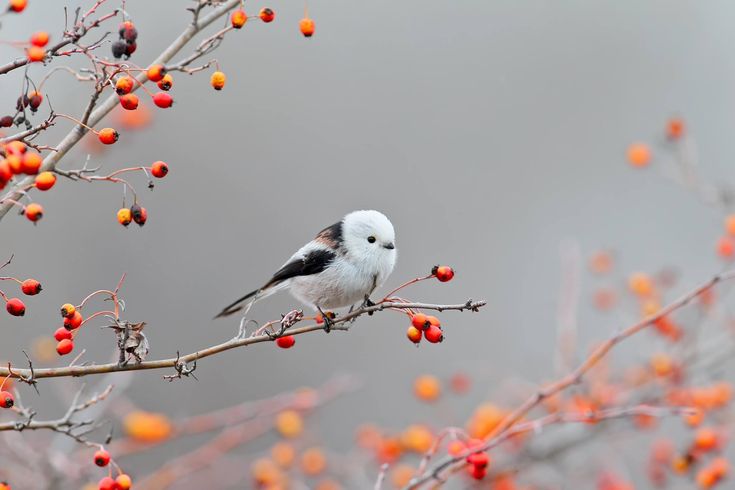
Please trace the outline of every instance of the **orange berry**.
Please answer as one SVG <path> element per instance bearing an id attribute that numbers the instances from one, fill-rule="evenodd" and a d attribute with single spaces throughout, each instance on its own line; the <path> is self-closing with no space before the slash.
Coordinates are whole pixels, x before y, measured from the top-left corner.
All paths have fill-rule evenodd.
<path id="1" fill-rule="evenodd" d="M 35 33 L 31 37 L 30 42 L 35 46 L 43 48 L 48 44 L 49 40 L 49 34 L 44 31 L 40 31 Z"/>
<path id="2" fill-rule="evenodd" d="M 707 427 L 703 427 L 698 430 L 695 435 L 694 444 L 695 447 L 703 451 L 707 451 L 711 450 L 715 448 L 719 445 L 719 437 L 717 433 L 714 429 Z"/>
<path id="3" fill-rule="evenodd" d="M 391 482 L 394 488 L 402 488 L 406 487 L 414 476 L 416 472 L 414 468 L 409 465 L 405 464 L 399 464 L 394 467 L 391 471 Z"/>
<path id="4" fill-rule="evenodd" d="M 701 489 L 707 489 L 711 488 L 716 484 L 718 479 L 714 472 L 712 472 L 710 468 L 705 467 L 700 470 L 697 474 L 696 478 L 697 486 Z"/>
<path id="5" fill-rule="evenodd" d="M 441 393 L 440 381 L 436 377 L 429 375 L 422 375 L 417 378 L 414 383 L 414 392 L 416 397 L 423 401 L 430 402 L 437 400 Z"/>
<path id="6" fill-rule="evenodd" d="M 22 160 L 21 167 L 22 172 L 28 175 L 34 175 L 38 174 L 40 168 L 43 162 L 42 157 L 38 153 L 34 152 L 26 152 L 23 156 Z"/>
<path id="7" fill-rule="evenodd" d="M 71 304 L 69 303 L 65 303 L 67 304 L 62 305 L 60 309 L 60 310 L 62 317 L 71 317 L 76 312 L 76 308 Z"/>
<path id="8" fill-rule="evenodd" d="M 676 117 L 669 119 L 667 126 L 667 137 L 672 140 L 676 140 L 680 139 L 683 135 L 685 130 L 685 125 L 683 119 Z"/>
<path id="9" fill-rule="evenodd" d="M 41 191 L 45 191 L 51 189 L 55 184 L 57 179 L 53 172 L 45 171 L 37 175 L 35 179 L 35 185 L 37 189 Z"/>
<path id="10" fill-rule="evenodd" d="M 303 35 L 308 38 L 314 34 L 315 28 L 315 23 L 312 19 L 308 18 L 302 18 L 299 24 L 300 30 Z"/>
<path id="11" fill-rule="evenodd" d="M 728 235 L 735 236 L 735 214 L 730 214 L 732 215 L 728 215 L 725 219 L 725 229 Z"/>
<path id="12" fill-rule="evenodd" d="M 62 356 L 69 354 L 73 350 L 74 346 L 72 339 L 63 339 L 58 342 L 56 349 L 58 354 Z"/>
<path id="13" fill-rule="evenodd" d="M 9 3 L 8 10 L 16 13 L 20 13 L 21 12 L 26 8 L 27 4 L 27 0 L 10 0 Z"/>
<path id="14" fill-rule="evenodd" d="M 15 140 L 10 142 L 5 145 L 5 149 L 8 153 L 15 154 L 19 155 L 25 153 L 27 150 L 27 145 L 20 141 Z"/>
<path id="15" fill-rule="evenodd" d="M 5 160 L 10 170 L 13 174 L 18 174 L 22 173 L 22 155 L 14 154 L 9 154 Z"/>
<path id="16" fill-rule="evenodd" d="M 409 326 L 407 330 L 407 338 L 412 342 L 416 344 L 420 343 L 422 336 L 422 331 L 413 326 Z"/>
<path id="17" fill-rule="evenodd" d="M 27 57 L 30 62 L 42 62 L 46 57 L 46 53 L 45 49 L 37 46 L 31 46 L 26 49 L 26 53 Z"/>
<path id="18" fill-rule="evenodd" d="M 669 355 L 665 354 L 655 354 L 651 359 L 650 363 L 653 370 L 656 375 L 660 377 L 664 377 L 667 376 L 673 372 L 675 366 L 673 361 Z"/>
<path id="19" fill-rule="evenodd" d="M 427 316 L 427 322 L 428 320 L 430 326 L 440 327 L 442 325 L 441 324 L 438 318 L 434 316 L 429 316 L 431 315 Z"/>
<path id="20" fill-rule="evenodd" d="M 226 77 L 224 73 L 220 71 L 216 71 L 211 75 L 210 82 L 211 86 L 218 91 L 223 89 L 225 85 L 226 81 Z"/>
<path id="21" fill-rule="evenodd" d="M 247 21 L 248 17 L 245 11 L 240 9 L 234 11 L 231 15 L 231 24 L 235 29 L 239 29 L 243 27 Z"/>
<path id="22" fill-rule="evenodd" d="M 166 73 L 166 69 L 163 65 L 159 64 L 154 64 L 148 68 L 146 73 L 147 77 L 150 81 L 157 82 L 163 79 Z"/>
<path id="23" fill-rule="evenodd" d="M 431 324 L 429 322 L 427 315 L 420 313 L 411 316 L 412 325 L 416 328 L 420 330 L 424 330 L 428 328 Z"/>
<path id="24" fill-rule="evenodd" d="M 629 277 L 628 284 L 630 290 L 638 296 L 643 297 L 652 295 L 654 291 L 654 283 L 650 276 L 643 273 L 634 273 Z"/>
<path id="25" fill-rule="evenodd" d="M 259 13 L 259 18 L 265 23 L 269 23 L 273 21 L 275 17 L 275 13 L 272 9 L 268 8 L 262 8 Z"/>
<path id="26" fill-rule="evenodd" d="M 301 458 L 301 468 L 304 473 L 310 476 L 314 476 L 323 472 L 326 468 L 327 461 L 323 452 L 320 448 L 314 447 L 305 450 Z"/>
<path id="27" fill-rule="evenodd" d="M 40 204 L 34 203 L 30 203 L 32 204 L 27 205 L 25 209 L 25 215 L 27 219 L 35 223 L 41 219 L 43 215 L 43 208 Z"/>
<path id="28" fill-rule="evenodd" d="M 171 434 L 173 430 L 171 422 L 165 415 L 155 413 L 140 411 L 135 411 L 126 415 L 122 422 L 126 433 L 132 438 L 138 441 L 151 443 L 166 440 Z"/>
<path id="29" fill-rule="evenodd" d="M 132 486 L 132 480 L 130 476 L 126 474 L 121 474 L 114 480 L 117 484 L 118 490 L 129 490 Z"/>
<path id="30" fill-rule="evenodd" d="M 727 236 L 722 236 L 717 242 L 716 249 L 719 256 L 724 259 L 732 259 L 735 254 L 735 242 L 731 237 Z"/>
<path id="31" fill-rule="evenodd" d="M 139 100 L 138 96 L 132 93 L 124 95 L 120 97 L 120 105 L 126 110 L 136 110 L 139 104 Z"/>
<path id="32" fill-rule="evenodd" d="M 154 177 L 159 178 L 164 178 L 167 174 L 169 170 L 168 166 L 165 162 L 161 161 L 157 161 L 152 164 L 151 173 Z"/>
<path id="33" fill-rule="evenodd" d="M 130 76 L 124 76 L 117 79 L 115 86 L 116 93 L 121 96 L 127 94 L 131 92 L 134 86 L 135 82 Z"/>
<path id="34" fill-rule="evenodd" d="M 444 338 L 443 335 L 442 329 L 437 326 L 431 325 L 428 329 L 424 331 L 424 337 L 428 342 L 433 343 L 437 343 L 442 342 Z"/>
<path id="35" fill-rule="evenodd" d="M 683 416 L 685 423 L 691 427 L 696 427 L 700 426 L 704 419 L 705 415 L 704 411 L 700 409 L 694 409 L 691 413 L 687 413 Z"/>
<path id="36" fill-rule="evenodd" d="M 651 152 L 648 146 L 641 143 L 637 143 L 630 146 L 627 151 L 627 157 L 630 164 L 635 167 L 642 167 L 646 166 L 650 163 L 651 159 Z"/>
<path id="37" fill-rule="evenodd" d="M 275 428 L 284 438 L 294 438 L 300 435 L 303 431 L 303 419 L 299 412 L 292 410 L 284 410 L 277 415 L 275 422 Z"/>
<path id="38" fill-rule="evenodd" d="M 714 474 L 720 479 L 725 477 L 729 473 L 730 465 L 726 458 L 718 457 L 711 461 L 709 467 Z"/>
<path id="39" fill-rule="evenodd" d="M 449 455 L 455 457 L 464 452 L 467 448 L 466 444 L 459 440 L 452 440 L 447 447 L 447 451 Z"/>
<path id="40" fill-rule="evenodd" d="M 290 467 L 295 459 L 296 452 L 292 444 L 284 442 L 278 442 L 272 447 L 270 452 L 273 460 L 281 467 L 285 469 Z"/>
<path id="41" fill-rule="evenodd" d="M 65 328 L 72 330 L 79 328 L 83 322 L 83 317 L 79 311 L 75 311 L 71 316 L 65 317 L 63 323 Z"/>
<path id="42" fill-rule="evenodd" d="M 119 137 L 119 133 L 115 129 L 111 128 L 104 128 L 98 132 L 98 140 L 104 144 L 109 145 L 113 144 L 118 141 Z"/>
<path id="43" fill-rule="evenodd" d="M 434 436 L 430 430 L 426 426 L 420 425 L 409 425 L 403 432 L 400 437 L 402 445 L 408 450 L 420 454 L 426 453 L 432 446 L 434 442 Z"/>
<path id="44" fill-rule="evenodd" d="M 162 90 L 167 91 L 171 89 L 173 85 L 173 79 L 171 75 L 167 73 L 167 74 L 164 75 L 162 79 L 157 82 L 157 86 Z"/>

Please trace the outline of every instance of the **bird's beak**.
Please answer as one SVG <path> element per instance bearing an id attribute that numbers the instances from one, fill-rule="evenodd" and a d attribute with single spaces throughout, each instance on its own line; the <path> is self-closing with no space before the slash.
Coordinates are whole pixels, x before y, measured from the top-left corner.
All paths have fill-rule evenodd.
<path id="1" fill-rule="evenodd" d="M 390 242 L 392 243 L 385 244 L 384 247 L 385 248 L 391 250 L 395 249 L 395 247 L 394 243 Z"/>

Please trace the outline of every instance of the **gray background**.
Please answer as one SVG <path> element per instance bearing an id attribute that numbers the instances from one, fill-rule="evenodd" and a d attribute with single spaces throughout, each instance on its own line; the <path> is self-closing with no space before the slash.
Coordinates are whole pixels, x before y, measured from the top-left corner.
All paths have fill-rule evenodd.
<path id="1" fill-rule="evenodd" d="M 144 408 L 182 415 L 319 383 L 335 372 L 354 372 L 365 381 L 362 390 L 327 407 L 317 418 L 321 434 L 333 449 L 349 447 L 356 423 L 369 419 L 396 429 L 409 422 L 462 423 L 475 403 L 490 397 L 504 404 L 517 402 L 506 383 L 520 379 L 539 382 L 551 374 L 560 273 L 559 246 L 566 240 L 577 240 L 585 254 L 604 245 L 619 250 L 621 271 L 652 270 L 674 264 L 682 271 L 681 291 L 722 268 L 712 249 L 721 225 L 721 213 L 705 206 L 651 169 L 635 172 L 624 162 L 625 147 L 634 140 L 661 143 L 664 121 L 673 114 L 684 115 L 698 143 L 705 174 L 716 180 L 730 178 L 735 129 L 732 5 L 724 1 L 423 2 L 419 1 L 309 2 L 317 33 L 307 41 L 298 34 L 301 3 L 274 0 L 275 24 L 253 23 L 229 35 L 216 56 L 229 79 L 221 94 L 210 89 L 207 74 L 190 77 L 175 73 L 174 108 L 156 112 L 156 124 L 142 132 L 123 132 L 120 142 L 95 160 L 110 169 L 164 159 L 172 172 L 149 194 L 142 179 L 136 179 L 150 216 L 146 227 L 124 229 L 114 220 L 121 194 L 113 185 L 60 182 L 52 192 L 37 196 L 47 214 L 36 228 L 15 214 L 5 217 L 0 233 L 0 252 L 17 254 L 10 273 L 40 278 L 46 289 L 22 320 L 0 315 L 1 356 L 21 363 L 20 348 L 57 327 L 57 304 L 78 300 L 93 289 L 113 286 L 123 272 L 129 273 L 123 290 L 130 320 L 146 320 L 154 359 L 220 342 L 233 334 L 237 320 L 209 320 L 224 304 L 262 283 L 285 258 L 320 229 L 353 209 L 374 208 L 385 212 L 396 226 L 399 260 L 390 284 L 425 273 L 436 262 L 454 265 L 457 279 L 449 284 L 428 283 L 406 293 L 413 299 L 446 302 L 485 298 L 489 306 L 477 315 L 444 313 L 446 342 L 416 349 L 404 337 L 406 322 L 398 315 L 385 314 L 360 321 L 349 334 L 302 336 L 288 353 L 267 345 L 230 352 L 199 364 L 199 382 L 163 383 L 158 372 L 139 375 L 129 393 Z M 132 59 L 143 65 L 171 41 L 188 18 L 179 1 L 129 2 L 128 8 L 140 31 L 139 50 Z M 476 383 L 469 396 L 429 410 L 413 400 L 410 389 L 414 376 L 428 372 L 447 377 L 458 369 L 470 370 Z M 3 39 L 22 39 L 35 29 L 48 28 L 57 38 L 63 22 L 62 2 L 32 1 L 27 14 L 2 18 Z M 579 327 L 584 341 L 599 339 L 637 316 L 632 307 L 613 317 L 598 316 L 583 302 Z M 60 73 L 47 90 L 56 109 L 76 114 L 88 95 Z M 91 327 L 80 339 L 89 360 L 107 361 L 111 335 Z M 290 309 L 295 303 L 285 294 L 257 305 L 252 316 L 264 321 Z M 11 107 L 21 80 L 16 76 L 2 78 L 1 106 Z M 85 151 L 79 148 L 61 167 L 80 167 Z M 633 340 L 629 348 L 641 359 L 650 344 Z M 69 130 L 62 120 L 50 135 Z M 36 78 L 45 70 L 34 65 L 30 74 Z M 15 52 L 3 46 L 3 60 Z"/>

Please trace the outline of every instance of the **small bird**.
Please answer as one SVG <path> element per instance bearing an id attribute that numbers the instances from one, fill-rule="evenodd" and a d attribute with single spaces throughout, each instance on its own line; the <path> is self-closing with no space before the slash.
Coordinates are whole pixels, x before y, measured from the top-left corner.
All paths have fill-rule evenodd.
<path id="1" fill-rule="evenodd" d="M 319 312 L 325 320 L 325 330 L 330 328 L 329 318 L 322 309 L 333 309 L 358 304 L 372 304 L 369 299 L 370 294 L 386 280 L 393 270 L 396 260 L 395 233 L 393 225 L 385 215 L 375 210 L 362 210 L 349 213 L 340 221 L 320 231 L 314 239 L 299 249 L 273 276 L 264 286 L 245 295 L 223 309 L 215 318 L 231 315 L 282 289 L 288 289 L 295 298 Z"/>

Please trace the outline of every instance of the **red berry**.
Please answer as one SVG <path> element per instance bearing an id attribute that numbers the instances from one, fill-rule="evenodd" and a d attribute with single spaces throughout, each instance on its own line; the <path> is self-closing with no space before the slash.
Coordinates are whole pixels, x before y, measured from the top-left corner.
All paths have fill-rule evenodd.
<path id="1" fill-rule="evenodd" d="M 173 84 L 173 79 L 171 75 L 170 74 L 166 74 L 162 79 L 157 82 L 157 85 L 161 90 L 168 91 L 172 88 Z"/>
<path id="2" fill-rule="evenodd" d="M 451 280 L 454 276 L 454 271 L 451 267 L 447 266 L 435 266 L 432 271 L 432 274 L 435 275 L 440 282 L 447 282 Z"/>
<path id="3" fill-rule="evenodd" d="M 132 216 L 134 222 L 141 226 L 145 224 L 147 220 L 147 212 L 146 208 L 142 207 L 135 203 L 130 209 Z"/>
<path id="4" fill-rule="evenodd" d="M 58 342 L 56 349 L 58 354 L 62 356 L 68 354 L 73 350 L 74 346 L 73 341 L 69 339 L 63 339 Z"/>
<path id="5" fill-rule="evenodd" d="M 8 300 L 6 304 L 6 309 L 11 315 L 16 316 L 22 316 L 25 314 L 26 308 L 24 304 L 20 299 L 16 298 L 11 298 L 13 299 Z"/>
<path id="6" fill-rule="evenodd" d="M 135 82 L 132 78 L 128 76 L 120 77 L 116 82 L 115 87 L 117 94 L 121 96 L 127 94 L 131 92 L 134 86 Z"/>
<path id="7" fill-rule="evenodd" d="M 57 179 L 54 173 L 48 171 L 44 171 L 37 175 L 35 179 L 35 187 L 41 191 L 45 191 L 51 189 L 55 184 Z"/>
<path id="8" fill-rule="evenodd" d="M 71 340 L 72 336 L 71 332 L 67 329 L 63 327 L 59 327 L 55 332 L 54 334 L 54 338 L 59 342 L 65 339 Z"/>
<path id="9" fill-rule="evenodd" d="M 268 8 L 262 8 L 259 14 L 260 19 L 265 23 L 269 23 L 273 21 L 275 17 L 275 13 L 272 9 Z"/>
<path id="10" fill-rule="evenodd" d="M 22 292 L 27 295 L 31 296 L 40 293 L 42 289 L 41 284 L 37 280 L 33 279 L 28 279 L 23 281 L 21 285 Z"/>
<path id="11" fill-rule="evenodd" d="M 413 326 L 409 326 L 407 330 L 407 338 L 412 342 L 416 344 L 417 344 L 421 341 L 422 335 L 421 330 Z"/>
<path id="12" fill-rule="evenodd" d="M 94 453 L 94 461 L 96 465 L 100 467 L 104 467 L 108 465 L 110 461 L 110 455 L 105 449 L 101 449 Z"/>
<path id="13" fill-rule="evenodd" d="M 484 469 L 488 466 L 489 462 L 489 458 L 487 454 L 482 452 L 477 453 L 473 453 L 469 455 L 466 459 L 467 463 L 471 464 L 477 467 Z"/>
<path id="14" fill-rule="evenodd" d="M 441 324 L 438 318 L 434 316 L 427 316 L 427 322 L 428 320 L 430 326 L 434 326 L 439 327 L 441 326 Z"/>
<path id="15" fill-rule="evenodd" d="M 411 316 L 412 324 L 415 328 L 420 330 L 424 330 L 430 326 L 427 315 L 420 313 Z"/>
<path id="16" fill-rule="evenodd" d="M 247 15 L 245 11 L 241 9 L 238 9 L 233 12 L 231 16 L 231 24 L 235 29 L 239 29 L 243 27 L 243 26 L 247 21 Z"/>
<path id="17" fill-rule="evenodd" d="M 21 164 L 21 168 L 22 172 L 28 175 L 34 175 L 38 174 L 40 168 L 43 162 L 42 157 L 38 153 L 32 152 L 28 152 L 23 155 Z"/>
<path id="18" fill-rule="evenodd" d="M 438 343 L 443 341 L 443 334 L 442 329 L 436 326 L 431 325 L 428 329 L 424 331 L 424 336 L 428 342 L 433 343 Z"/>
<path id="19" fill-rule="evenodd" d="M 63 323 L 65 328 L 69 330 L 74 330 L 80 327 L 83 322 L 83 317 L 79 311 L 75 311 L 71 316 L 65 317 Z"/>
<path id="20" fill-rule="evenodd" d="M 42 218 L 43 214 L 43 207 L 36 203 L 32 203 L 27 205 L 25 209 L 25 215 L 27 219 L 33 222 L 37 222 Z"/>
<path id="21" fill-rule="evenodd" d="M 475 466 L 470 466 L 470 474 L 473 478 L 477 480 L 481 480 L 486 476 L 487 472 L 486 468 Z"/>
<path id="22" fill-rule="evenodd" d="M 1 391 L 0 394 L 0 407 L 3 408 L 11 408 L 14 404 L 14 399 L 13 395 L 9 392 L 5 391 Z"/>
<path id="23" fill-rule="evenodd" d="M 166 163 L 162 161 L 157 161 L 152 164 L 151 171 L 152 175 L 157 178 L 162 178 L 166 176 L 168 172 L 168 167 Z"/>
<path id="24" fill-rule="evenodd" d="M 13 12 L 18 13 L 22 12 L 26 7 L 27 5 L 27 0 L 10 0 L 9 4 L 8 9 Z"/>
<path id="25" fill-rule="evenodd" d="M 73 304 L 67 303 L 61 306 L 60 310 L 62 317 L 71 317 L 76 311 L 76 309 Z"/>
<path id="26" fill-rule="evenodd" d="M 40 31 L 35 33 L 31 37 L 31 44 L 40 47 L 44 47 L 48 44 L 49 40 L 49 34 L 44 31 Z"/>
<path id="27" fill-rule="evenodd" d="M 163 108 L 170 108 L 173 104 L 173 100 L 172 96 L 165 92 L 158 92 L 153 96 L 153 100 L 156 106 Z"/>
<path id="28" fill-rule="evenodd" d="M 14 122 L 14 118 L 11 116 L 6 115 L 1 118 L 0 119 L 0 127 L 10 127 L 12 126 Z"/>
<path id="29" fill-rule="evenodd" d="M 119 137 L 119 133 L 115 129 L 111 128 L 105 128 L 100 130 L 98 134 L 99 141 L 105 144 L 109 145 L 113 144 L 118 141 Z"/>
<path id="30" fill-rule="evenodd" d="M 137 109 L 139 102 L 137 95 L 130 93 L 124 95 L 120 97 L 120 103 L 123 108 L 127 110 L 133 110 Z"/>
<path id="31" fill-rule="evenodd" d="M 280 337 L 276 340 L 276 344 L 281 348 L 286 349 L 292 348 L 295 343 L 295 337 L 292 335 L 287 335 L 289 336 L 284 336 Z"/>
<path id="32" fill-rule="evenodd" d="M 110 477 L 108 476 L 109 477 L 105 477 L 100 480 L 98 486 L 98 490 L 118 490 L 118 486 L 117 482 Z"/>

